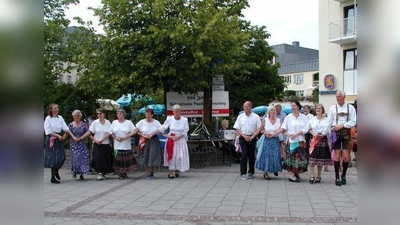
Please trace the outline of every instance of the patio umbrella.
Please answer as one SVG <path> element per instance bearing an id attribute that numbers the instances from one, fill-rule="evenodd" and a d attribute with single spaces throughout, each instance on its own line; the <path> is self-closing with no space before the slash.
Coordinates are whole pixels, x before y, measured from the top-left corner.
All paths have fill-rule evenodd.
<path id="1" fill-rule="evenodd" d="M 96 99 L 96 102 L 100 104 L 100 106 L 105 108 L 107 110 L 111 110 L 109 111 L 117 109 L 121 107 L 120 104 L 119 105 L 116 101 L 109 99 Z"/>
<path id="2" fill-rule="evenodd" d="M 267 106 L 258 106 L 254 108 L 252 108 L 252 112 L 253 112 L 257 114 L 265 114 L 267 112 L 268 108 Z M 241 114 L 245 111 L 240 111 L 239 114 Z"/>
<path id="3" fill-rule="evenodd" d="M 145 113 L 146 108 L 150 108 L 153 109 L 155 115 L 158 115 L 165 114 L 165 105 L 161 104 L 150 104 L 152 105 L 147 105 L 147 106 L 140 109 L 139 112 L 143 114 Z"/>

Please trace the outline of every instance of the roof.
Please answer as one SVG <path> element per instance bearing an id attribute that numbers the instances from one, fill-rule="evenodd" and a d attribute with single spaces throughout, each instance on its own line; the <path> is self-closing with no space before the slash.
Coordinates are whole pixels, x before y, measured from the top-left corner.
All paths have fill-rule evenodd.
<path id="1" fill-rule="evenodd" d="M 319 51 L 314 49 L 307 48 L 294 45 L 284 44 L 278 44 L 280 45 L 275 45 L 271 47 L 275 50 L 274 51 L 278 56 L 276 60 L 276 62 L 278 62 L 282 65 L 298 62 L 308 61 L 313 60 L 318 60 L 319 56 Z"/>
<path id="2" fill-rule="evenodd" d="M 319 60 L 309 60 L 311 61 L 307 61 L 292 63 L 284 65 L 280 65 L 282 66 L 278 69 L 278 74 L 284 74 L 301 72 L 314 71 L 318 71 L 319 69 Z"/>

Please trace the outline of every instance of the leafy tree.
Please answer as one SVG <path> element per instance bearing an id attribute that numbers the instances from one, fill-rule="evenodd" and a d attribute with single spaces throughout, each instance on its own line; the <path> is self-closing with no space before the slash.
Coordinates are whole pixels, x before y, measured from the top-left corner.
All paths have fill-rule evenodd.
<path id="1" fill-rule="evenodd" d="M 44 90 L 45 102 L 47 97 L 50 96 L 54 92 L 54 88 L 58 85 L 58 75 L 64 72 L 67 72 L 72 68 L 63 66 L 63 62 L 68 62 L 68 46 L 65 44 L 66 30 L 69 24 L 69 20 L 65 18 L 65 9 L 67 9 L 70 4 L 78 4 L 80 0 L 44 0 Z"/>
<path id="2" fill-rule="evenodd" d="M 105 35 L 95 34 L 87 39 L 88 43 L 81 45 L 83 49 L 73 59 L 82 66 L 80 71 L 82 75 L 77 85 L 81 90 L 90 95 L 100 95 L 104 97 L 117 97 L 124 93 L 153 93 L 161 90 L 192 94 L 202 90 L 210 90 L 211 78 L 217 74 L 225 74 L 226 90 L 231 92 L 231 106 L 241 108 L 244 99 L 252 100 L 255 104 L 268 102 L 277 93 L 283 91 L 283 82 L 277 75 L 277 66 L 271 65 L 268 60 L 272 59 L 273 53 L 265 39 L 269 36 L 263 27 L 254 27 L 242 19 L 242 10 L 249 6 L 247 0 L 138 0 L 131 1 L 119 0 L 103 0 L 103 6 L 94 10 L 105 30 Z"/>

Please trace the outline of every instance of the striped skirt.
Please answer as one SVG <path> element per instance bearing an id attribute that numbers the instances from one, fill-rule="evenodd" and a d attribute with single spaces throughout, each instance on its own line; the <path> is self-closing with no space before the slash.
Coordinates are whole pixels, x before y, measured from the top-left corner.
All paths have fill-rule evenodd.
<path id="1" fill-rule="evenodd" d="M 65 152 L 63 144 L 58 140 L 60 139 L 55 139 L 54 142 L 52 149 L 50 149 L 50 135 L 46 135 L 46 143 L 44 153 L 44 167 L 47 168 L 61 168 L 63 165 L 65 161 Z"/>
<path id="2" fill-rule="evenodd" d="M 130 172 L 134 170 L 138 169 L 138 165 L 136 161 L 135 157 L 132 150 L 114 150 L 118 152 L 117 153 L 116 157 L 114 159 L 113 166 L 115 171 L 119 173 L 123 173 Z"/>

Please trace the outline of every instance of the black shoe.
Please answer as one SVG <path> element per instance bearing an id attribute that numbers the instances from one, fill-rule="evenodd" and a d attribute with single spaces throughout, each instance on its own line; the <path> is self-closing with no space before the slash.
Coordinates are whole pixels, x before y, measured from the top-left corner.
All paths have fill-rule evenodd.
<path id="1" fill-rule="evenodd" d="M 321 182 L 321 178 L 320 177 L 316 177 L 315 181 L 313 182 L 316 183 L 320 183 Z"/>
<path id="2" fill-rule="evenodd" d="M 336 179 L 335 183 L 337 187 L 338 186 L 341 186 L 342 184 L 340 180 L 341 179 Z"/>
<path id="3" fill-rule="evenodd" d="M 50 181 L 52 183 L 58 184 L 61 182 L 59 181 L 54 177 L 52 177 Z"/>
<path id="4" fill-rule="evenodd" d="M 74 171 L 73 173 L 73 177 L 74 179 L 78 176 L 77 175 Z"/>
<path id="5" fill-rule="evenodd" d="M 177 169 L 175 172 L 175 177 L 179 178 L 177 177 L 179 177 L 179 171 Z"/>
<path id="6" fill-rule="evenodd" d="M 264 173 L 264 176 L 263 174 L 264 179 L 268 180 L 272 180 L 271 179 L 268 174 L 269 173 Z"/>
<path id="7" fill-rule="evenodd" d="M 347 177 L 343 176 L 341 182 L 342 185 L 346 185 L 347 181 L 346 182 L 346 178 Z"/>
<path id="8" fill-rule="evenodd" d="M 175 178 L 175 176 L 168 174 L 168 178 L 173 179 Z"/>
<path id="9" fill-rule="evenodd" d="M 300 180 L 296 178 L 297 179 L 293 179 L 289 177 L 289 181 L 292 182 L 298 182 L 296 183 L 300 182 Z"/>
<path id="10" fill-rule="evenodd" d="M 80 180 L 84 180 L 84 176 L 82 175 L 80 175 Z"/>
<path id="11" fill-rule="evenodd" d="M 274 172 L 274 175 L 277 176 L 278 176 L 278 172 Z"/>
<path id="12" fill-rule="evenodd" d="M 315 182 L 315 177 L 310 177 L 309 182 L 310 184 L 314 184 Z"/>
<path id="13" fill-rule="evenodd" d="M 298 174 L 295 174 L 295 176 L 299 181 L 300 179 L 300 178 Z"/>

